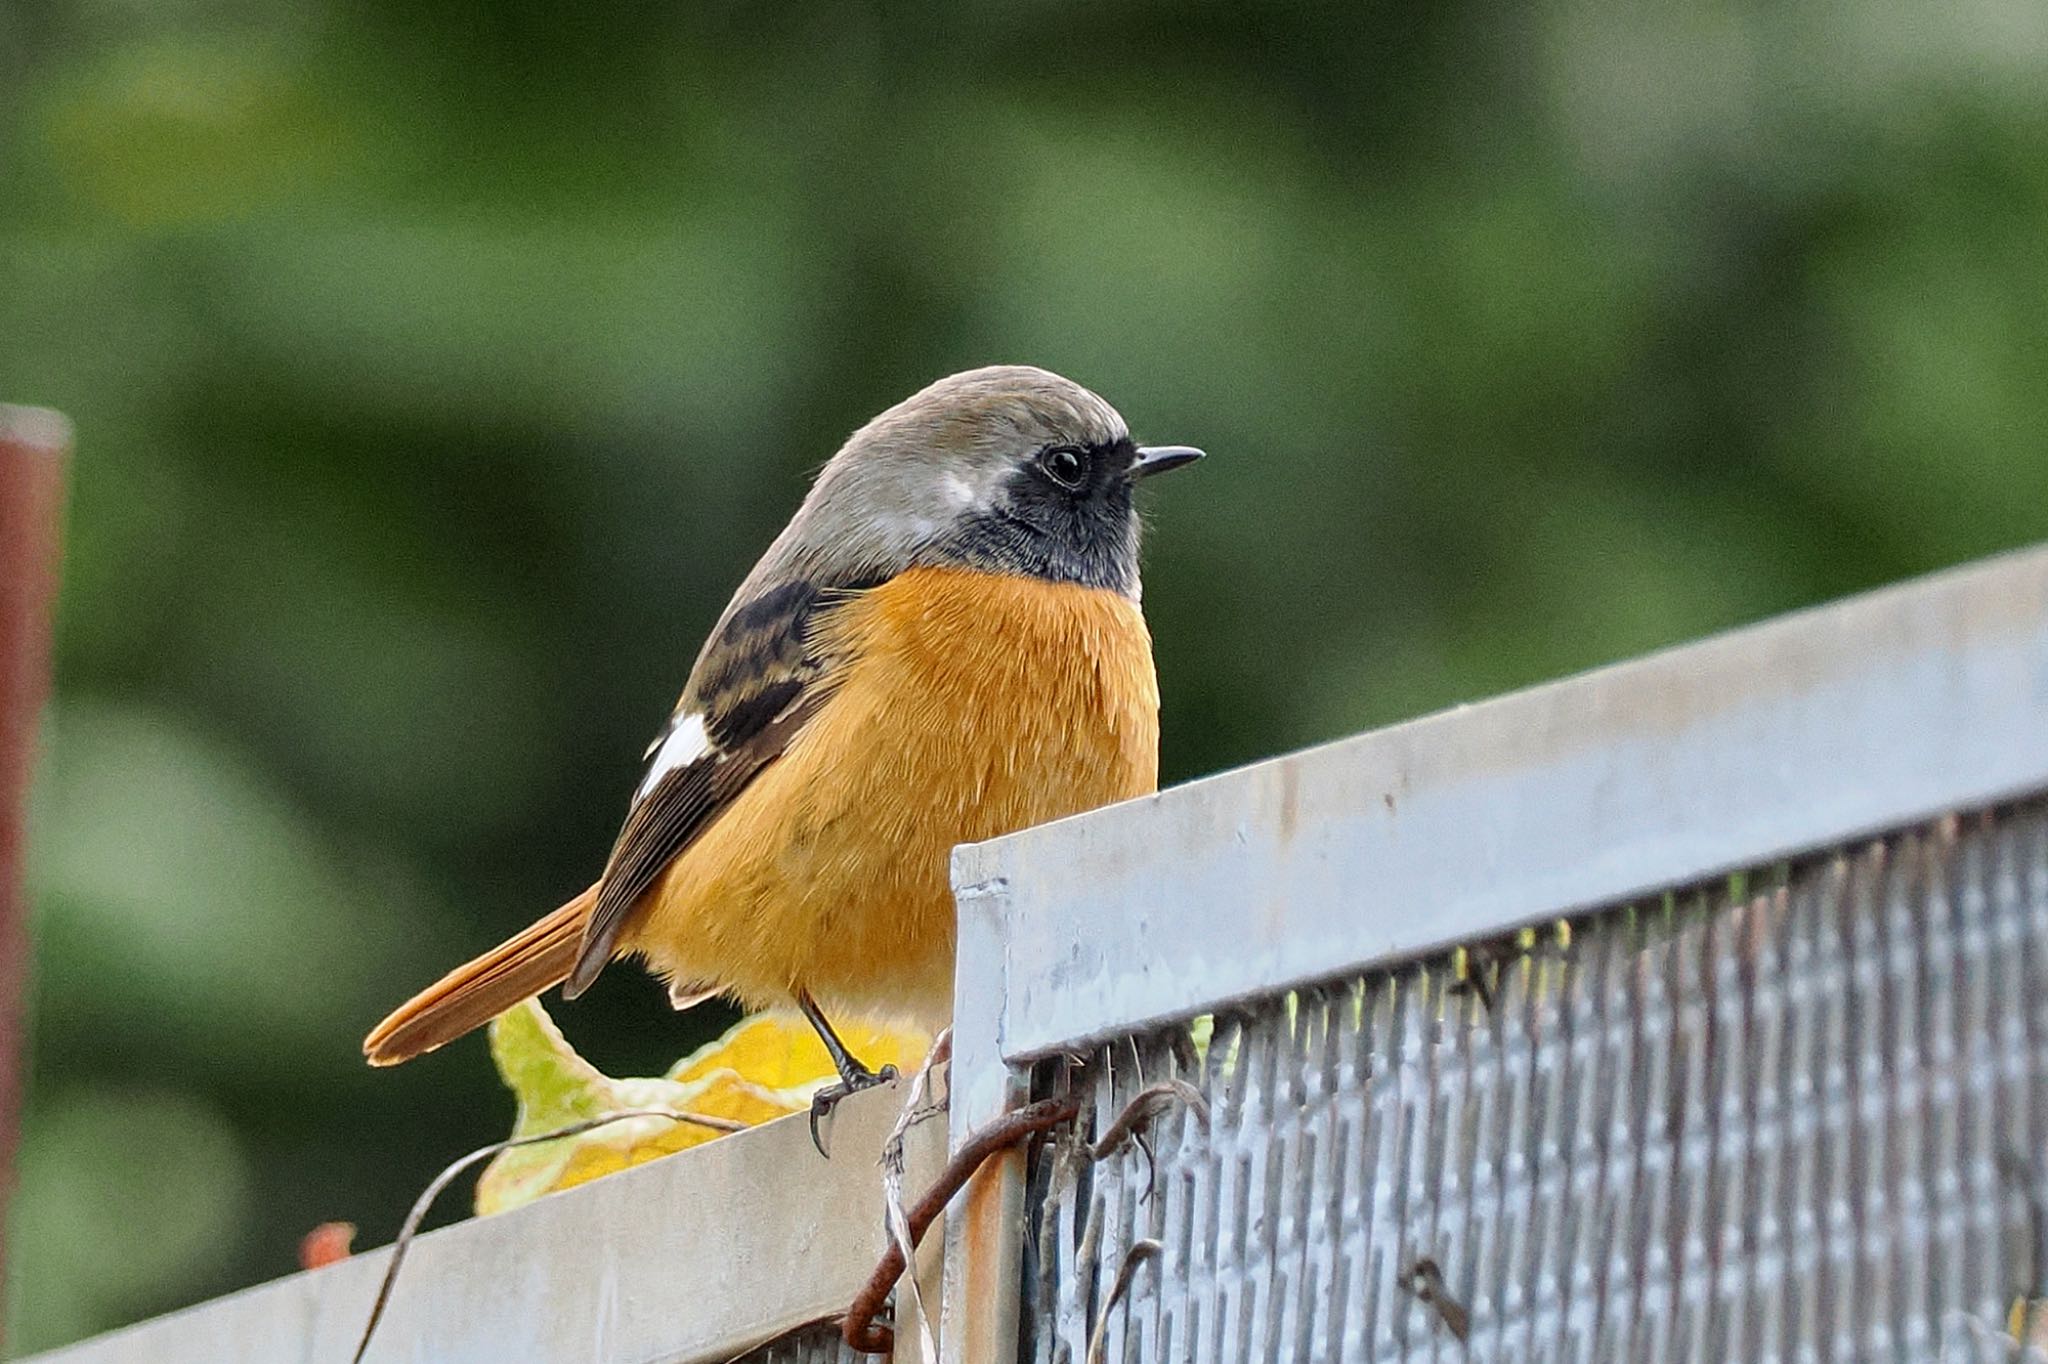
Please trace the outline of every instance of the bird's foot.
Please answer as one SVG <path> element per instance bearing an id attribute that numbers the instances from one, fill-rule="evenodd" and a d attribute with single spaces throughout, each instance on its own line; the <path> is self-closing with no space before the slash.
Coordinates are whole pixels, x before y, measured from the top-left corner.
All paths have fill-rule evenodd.
<path id="1" fill-rule="evenodd" d="M 821 1156 L 830 1157 L 821 1132 L 821 1119 L 829 1126 L 830 1116 L 838 1104 L 854 1094 L 881 1084 L 892 1083 L 898 1079 L 897 1068 L 886 1064 L 878 1071 L 871 1071 L 855 1062 L 851 1067 L 842 1069 L 839 1082 L 819 1090 L 812 1097 L 810 1112 L 810 1131 L 814 1144 Z"/>

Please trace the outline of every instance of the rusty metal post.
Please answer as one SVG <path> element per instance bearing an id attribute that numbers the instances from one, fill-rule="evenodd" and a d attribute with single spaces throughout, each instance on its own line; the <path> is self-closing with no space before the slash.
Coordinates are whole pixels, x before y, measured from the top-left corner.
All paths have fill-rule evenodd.
<path id="1" fill-rule="evenodd" d="M 23 1043 L 28 946 L 22 860 L 26 806 L 40 713 L 48 690 L 51 608 L 57 579 L 65 467 L 70 444 L 70 425 L 58 414 L 40 409 L 0 406 L 0 1282 L 5 1275 L 5 1218 L 24 1083 Z"/>
<path id="2" fill-rule="evenodd" d="M 945 1227 L 940 1347 L 943 1364 L 1016 1364 L 1019 1342 L 1028 1156 L 1021 1145 L 1002 1152 L 986 1161 L 948 1212 Z M 1001 1044 L 1002 1019 L 1009 991 L 1005 955 L 1007 882 L 977 873 L 977 848 L 955 849 L 951 869 L 958 921 L 955 1022 L 949 1092 L 950 1149 L 957 1152 L 979 1130 L 1030 1102 L 1027 1080 L 1005 1065 Z"/>

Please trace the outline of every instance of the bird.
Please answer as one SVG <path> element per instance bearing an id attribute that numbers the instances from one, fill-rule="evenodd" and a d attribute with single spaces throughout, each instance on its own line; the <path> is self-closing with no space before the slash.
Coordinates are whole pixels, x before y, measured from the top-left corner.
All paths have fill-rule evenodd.
<path id="1" fill-rule="evenodd" d="M 813 1123 L 843 1096 L 892 1077 L 851 1055 L 830 1019 L 890 1020 L 936 1032 L 951 1018 L 956 925 L 947 872 L 951 848 L 1157 791 L 1160 696 L 1141 594 L 1137 484 L 1203 457 L 1193 446 L 1138 446 L 1121 415 L 1095 392 L 1040 367 L 999 364 L 944 377 L 862 425 L 819 471 L 799 509 L 741 584 L 706 638 L 669 720 L 649 746 L 621 828 L 595 883 L 534 924 L 429 986 L 382 1020 L 362 1044 L 371 1065 L 391 1066 L 437 1048 L 557 984 L 574 999 L 612 959 L 637 956 L 665 983 L 677 1010 L 721 995 L 751 1010 L 796 1007 L 820 1036 L 838 1075 L 813 1104 Z"/>

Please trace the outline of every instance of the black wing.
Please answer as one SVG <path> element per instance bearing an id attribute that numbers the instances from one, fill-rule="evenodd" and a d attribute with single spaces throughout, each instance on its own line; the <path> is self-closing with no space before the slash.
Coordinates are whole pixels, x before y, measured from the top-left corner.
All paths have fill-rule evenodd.
<path id="1" fill-rule="evenodd" d="M 701 757 L 666 772 L 639 793 L 609 857 L 600 890 L 563 995 L 572 998 L 584 990 L 608 962 L 628 914 L 669 865 L 787 745 L 829 698 L 834 679 L 829 663 L 815 649 L 816 625 L 823 615 L 874 583 L 823 586 L 807 580 L 771 587 L 732 610 L 700 656 L 668 732 L 695 718 L 702 722 L 707 741 Z M 663 740 L 657 740 L 649 755 L 659 765 Z"/>

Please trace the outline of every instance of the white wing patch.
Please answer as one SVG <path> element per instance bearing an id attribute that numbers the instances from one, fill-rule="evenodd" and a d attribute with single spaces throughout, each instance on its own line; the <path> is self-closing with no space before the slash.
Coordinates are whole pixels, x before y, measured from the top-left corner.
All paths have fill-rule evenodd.
<path id="1" fill-rule="evenodd" d="M 710 751 L 711 746 L 703 715 L 692 713 L 673 722 L 665 736 L 649 749 L 650 764 L 634 796 L 635 804 L 643 800 L 659 781 L 669 773 L 698 761 Z"/>
<path id="2" fill-rule="evenodd" d="M 716 989 L 701 989 L 690 983 L 679 980 L 671 983 L 669 990 L 669 1000 L 672 1009 L 678 1012 L 686 1011 L 717 996 L 721 992 Z"/>

